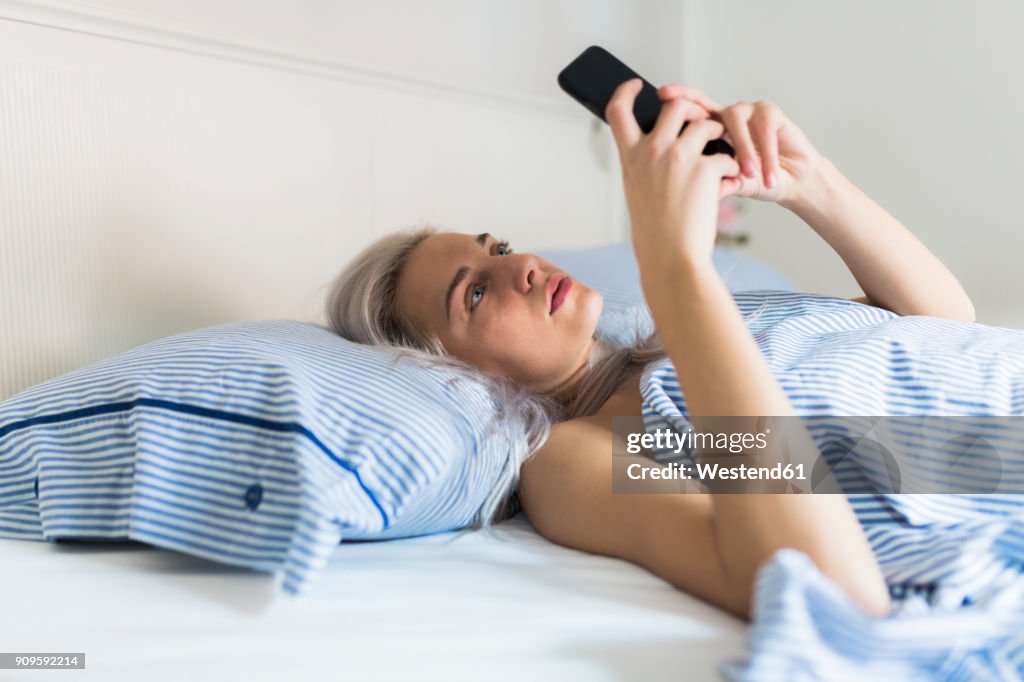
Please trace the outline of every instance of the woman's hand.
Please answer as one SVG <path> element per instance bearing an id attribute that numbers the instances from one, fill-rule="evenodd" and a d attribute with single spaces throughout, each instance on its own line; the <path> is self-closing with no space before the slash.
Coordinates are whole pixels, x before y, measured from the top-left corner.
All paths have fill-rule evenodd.
<path id="1" fill-rule="evenodd" d="M 656 262 L 666 262 L 665 257 L 682 257 L 698 266 L 710 266 L 715 238 L 719 202 L 723 195 L 723 178 L 738 176 L 741 169 L 737 161 L 725 154 L 703 155 L 702 151 L 708 142 L 723 135 L 726 126 L 712 118 L 706 108 L 686 97 L 675 97 L 664 104 L 654 128 L 646 136 L 640 128 L 633 113 L 634 101 L 641 88 L 642 80 L 634 79 L 619 85 L 609 102 L 605 114 L 614 135 L 622 165 L 624 188 L 631 219 L 633 246 L 642 273 L 645 265 Z M 688 123 L 685 132 L 679 133 L 684 123 Z"/>
<path id="2" fill-rule="evenodd" d="M 670 102 L 681 97 L 698 103 L 707 111 L 711 119 L 722 122 L 727 130 L 722 137 L 733 146 L 743 172 L 739 177 L 725 180 L 724 194 L 782 203 L 793 199 L 818 170 L 820 155 L 805 135 L 782 111 L 777 105 L 769 101 L 740 102 L 728 107 L 723 107 L 699 90 L 675 84 L 660 87 L 658 93 L 665 106 Z"/>

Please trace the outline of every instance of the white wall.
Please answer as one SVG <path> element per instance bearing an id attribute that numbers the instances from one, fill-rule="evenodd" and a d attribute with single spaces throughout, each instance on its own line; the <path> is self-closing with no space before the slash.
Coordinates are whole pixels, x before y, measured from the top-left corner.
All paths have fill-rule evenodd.
<path id="1" fill-rule="evenodd" d="M 175 0 L 46 0 L 32 4 L 58 5 L 124 21 L 145 23 L 178 33 L 213 37 L 220 41 L 288 54 L 301 54 L 308 58 L 405 79 L 424 80 L 457 88 L 499 94 L 529 95 L 562 106 L 570 104 L 555 83 L 556 72 L 587 45 L 596 42 L 629 56 L 629 61 L 655 77 L 677 77 L 681 40 L 679 28 L 680 1 L 672 0 Z"/>
<path id="2" fill-rule="evenodd" d="M 1024 228 L 1017 199 L 1024 173 L 1019 162 L 1024 156 L 1024 88 L 1020 87 L 1024 63 L 1024 3 L 1012 1 L 936 2 L 925 0 L 826 2 L 810 0 L 688 0 L 684 17 L 687 33 L 687 80 L 722 102 L 773 99 L 837 167 L 920 238 L 957 276 L 975 303 L 979 323 L 1024 328 L 1024 303 L 1022 299 Z M 801 288 L 831 295 L 861 295 L 856 282 L 829 246 L 794 216 L 773 205 L 747 201 L 746 227 L 752 234 L 751 252 L 790 275 Z"/>
<path id="3" fill-rule="evenodd" d="M 520 240 L 516 247 L 537 249 L 600 244 L 626 236 L 618 163 L 607 128 L 557 89 L 556 72 L 589 43 L 605 45 L 655 83 L 682 81 L 699 86 L 721 101 L 773 98 L 844 172 L 900 219 L 951 267 L 975 302 L 980 322 L 1024 328 L 1016 284 L 1024 239 L 1013 201 L 1024 138 L 1019 128 L 1024 102 L 1017 80 L 1024 49 L 1016 40 L 1024 9 L 1017 3 L 823 2 L 713 0 L 345 1 L 327 0 L 0 0 L 0 396 L 171 333 L 238 319 L 318 318 L 321 288 L 354 251 L 378 234 L 425 220 L 462 230 L 484 229 Z M 752 254 L 788 273 L 803 289 L 848 297 L 860 293 L 842 262 L 810 229 L 777 207 L 749 201 L 746 227 L 753 233 Z"/>
<path id="4" fill-rule="evenodd" d="M 490 231 L 525 249 L 593 246 L 622 238 L 624 227 L 620 175 L 607 127 L 557 89 L 556 74 L 574 55 L 593 42 L 604 44 L 661 79 L 679 70 L 678 4 L 575 0 L 515 2 L 339 2 L 320 0 L 138 2 L 133 0 L 0 0 L 0 400 L 26 387 L 162 336 L 230 321 L 281 318 L 320 321 L 323 288 L 356 251 L 378 235 L 424 221 L 464 232 Z"/>

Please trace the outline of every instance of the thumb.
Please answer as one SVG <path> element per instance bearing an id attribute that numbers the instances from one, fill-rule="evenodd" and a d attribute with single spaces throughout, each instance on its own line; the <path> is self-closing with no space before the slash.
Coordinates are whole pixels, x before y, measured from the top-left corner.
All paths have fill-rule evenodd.
<path id="1" fill-rule="evenodd" d="M 742 187 L 743 182 L 742 178 L 725 177 L 721 180 L 719 191 L 719 199 L 723 199 L 730 196 L 737 195 Z"/>
<path id="2" fill-rule="evenodd" d="M 625 150 L 634 147 L 643 137 L 643 133 L 633 111 L 636 98 L 643 86 L 643 81 L 639 77 L 621 83 L 614 92 L 606 107 L 605 118 L 611 129 L 621 155 Z"/>
<path id="3" fill-rule="evenodd" d="M 726 154 L 712 154 L 708 159 L 708 164 L 712 167 L 713 171 L 721 180 L 719 187 L 719 199 L 735 194 L 740 191 L 743 185 L 743 178 L 740 172 L 740 167 L 738 162 L 732 157 Z"/>
<path id="4" fill-rule="evenodd" d="M 708 163 L 720 177 L 724 178 L 740 176 L 740 167 L 738 162 L 733 157 L 723 153 L 716 153 L 708 157 Z"/>

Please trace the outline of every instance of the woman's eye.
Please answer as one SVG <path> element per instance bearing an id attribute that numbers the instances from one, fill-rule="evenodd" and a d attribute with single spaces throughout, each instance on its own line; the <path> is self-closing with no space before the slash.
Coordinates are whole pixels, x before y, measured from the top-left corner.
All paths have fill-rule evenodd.
<path id="1" fill-rule="evenodd" d="M 470 311 L 472 311 L 483 297 L 483 293 L 486 288 L 484 285 L 475 285 L 470 292 Z M 514 252 L 507 241 L 505 242 L 500 242 L 495 248 L 496 255 L 508 255 Z"/>
<path id="2" fill-rule="evenodd" d="M 479 285 L 475 285 L 471 291 L 470 310 L 474 309 L 479 302 L 479 300 L 483 298 L 484 287 Z M 476 295 L 479 293 L 479 296 Z"/>

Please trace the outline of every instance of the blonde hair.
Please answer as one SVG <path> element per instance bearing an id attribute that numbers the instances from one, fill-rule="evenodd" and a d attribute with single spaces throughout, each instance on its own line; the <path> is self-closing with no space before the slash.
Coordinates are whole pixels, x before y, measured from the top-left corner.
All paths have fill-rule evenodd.
<path id="1" fill-rule="evenodd" d="M 629 379 L 650 362 L 666 356 L 656 332 L 644 337 L 637 330 L 632 346 L 616 347 L 600 332 L 595 333 L 598 344 L 586 368 L 567 395 L 560 398 L 538 392 L 504 377 L 496 376 L 448 354 L 438 338 L 424 333 L 400 317 L 397 310 L 398 283 L 406 260 L 418 244 L 439 230 L 433 226 L 420 226 L 390 233 L 369 245 L 350 262 L 331 283 L 325 303 L 325 313 L 330 329 L 345 339 L 364 344 L 395 347 L 396 359 L 406 358 L 426 366 L 451 368 L 461 375 L 482 382 L 499 406 L 487 434 L 498 432 L 511 445 L 502 472 L 482 506 L 476 522 L 478 526 L 486 526 L 514 515 L 520 509 L 515 489 L 518 484 L 520 466 L 545 444 L 554 423 L 593 414 Z"/>

